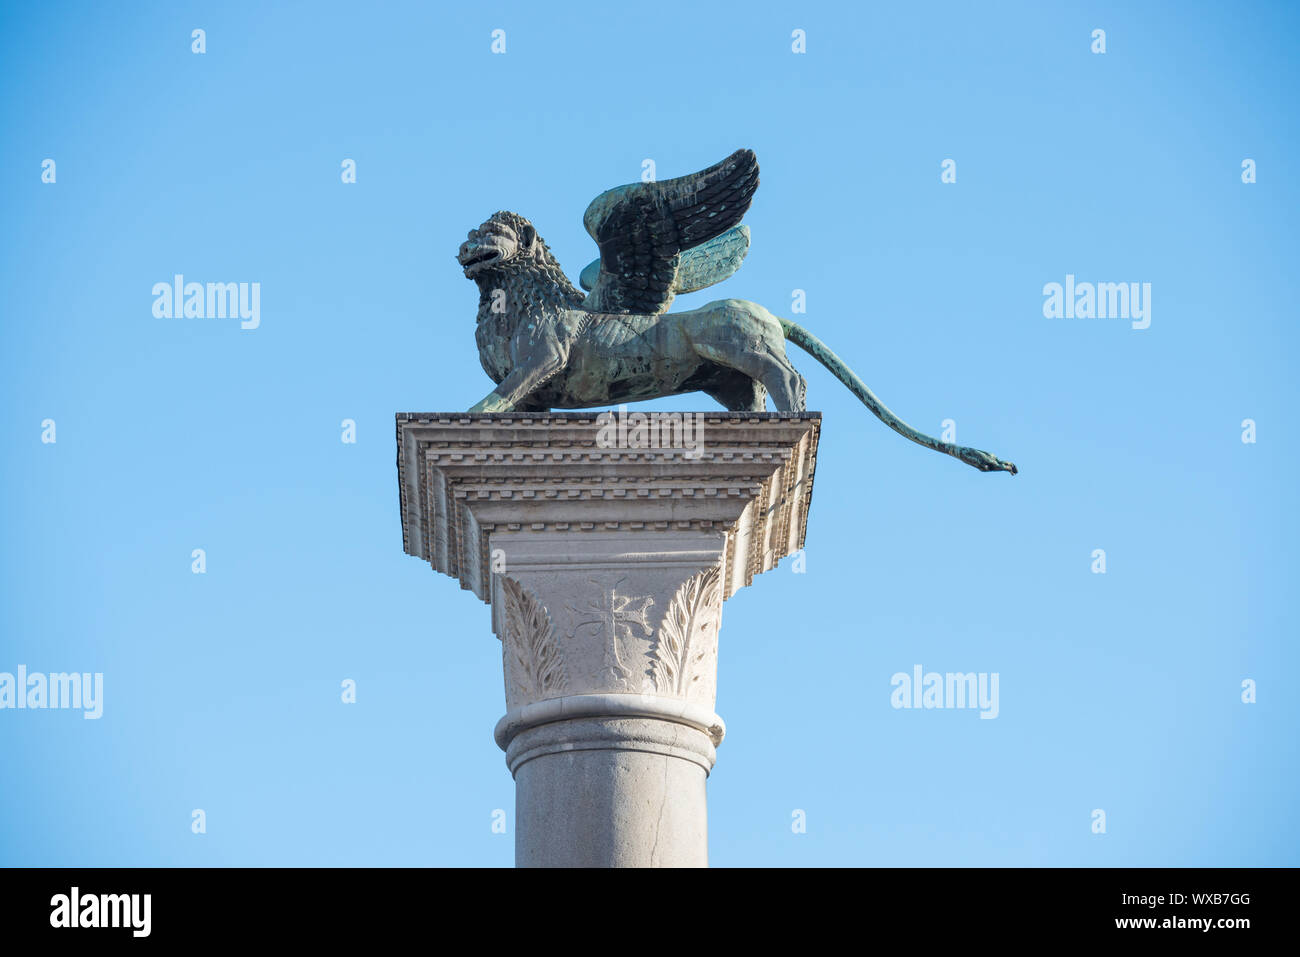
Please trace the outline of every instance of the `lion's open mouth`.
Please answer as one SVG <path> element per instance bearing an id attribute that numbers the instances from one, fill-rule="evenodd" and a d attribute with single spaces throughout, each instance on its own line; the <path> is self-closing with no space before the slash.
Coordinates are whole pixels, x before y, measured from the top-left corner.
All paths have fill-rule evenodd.
<path id="1" fill-rule="evenodd" d="M 490 262 L 499 258 L 499 253 L 495 250 L 487 250 L 485 251 L 476 253 L 467 259 L 462 261 L 462 266 L 467 269 L 473 266 Z"/>

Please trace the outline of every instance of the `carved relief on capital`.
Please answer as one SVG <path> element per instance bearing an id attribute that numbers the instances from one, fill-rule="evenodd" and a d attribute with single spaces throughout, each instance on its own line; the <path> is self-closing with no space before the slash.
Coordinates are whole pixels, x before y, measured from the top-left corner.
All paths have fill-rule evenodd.
<path id="1" fill-rule="evenodd" d="M 545 606 L 515 579 L 503 576 L 500 580 L 505 626 L 503 648 L 508 702 L 530 702 L 561 696 L 567 693 L 568 680 L 554 625 Z"/>
<path id="2" fill-rule="evenodd" d="M 716 671 L 717 644 L 721 613 L 721 566 L 714 566 L 690 578 L 677 589 L 669 603 L 648 653 L 650 664 L 647 672 L 657 693 L 677 697 L 688 697 L 701 679 L 706 679 L 711 687 Z"/>
<path id="3" fill-rule="evenodd" d="M 510 709 L 541 700 L 575 694 L 632 693 L 686 699 L 712 706 L 716 688 L 716 655 L 722 603 L 722 567 L 714 565 L 681 579 L 681 572 L 669 567 L 561 572 L 552 569 L 521 577 L 528 583 L 500 575 L 507 705 Z"/>
<path id="4" fill-rule="evenodd" d="M 655 603 L 653 595 L 640 595 L 627 587 L 627 576 L 607 574 L 587 579 L 584 599 L 565 605 L 569 616 L 568 641 L 571 648 L 585 645 L 598 651 L 598 656 L 589 653 L 587 659 L 595 666 L 590 677 L 593 686 L 603 691 L 642 691 L 634 669 L 645 644 L 653 635 L 650 612 Z"/>

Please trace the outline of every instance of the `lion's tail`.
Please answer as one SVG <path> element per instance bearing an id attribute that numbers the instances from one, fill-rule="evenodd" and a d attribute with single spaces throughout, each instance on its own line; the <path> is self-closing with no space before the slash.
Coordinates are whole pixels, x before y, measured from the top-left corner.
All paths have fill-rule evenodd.
<path id="1" fill-rule="evenodd" d="M 846 364 L 824 343 L 804 327 L 790 320 L 776 316 L 781 324 L 785 337 L 807 352 L 853 392 L 868 409 L 890 428 L 912 441 L 931 449 L 950 455 L 982 471 L 1007 471 L 1014 475 L 1018 471 L 1015 465 L 983 451 L 946 442 L 918 431 L 897 417 Z"/>

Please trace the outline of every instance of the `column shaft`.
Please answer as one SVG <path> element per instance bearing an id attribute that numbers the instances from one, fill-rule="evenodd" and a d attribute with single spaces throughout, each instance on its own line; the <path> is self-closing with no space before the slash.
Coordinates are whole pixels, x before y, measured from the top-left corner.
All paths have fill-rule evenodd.
<path id="1" fill-rule="evenodd" d="M 715 752 L 707 733 L 686 725 L 652 718 L 590 717 L 547 723 L 517 734 L 506 754 L 516 782 L 516 865 L 524 867 L 702 867 L 708 864 L 705 780 Z"/>

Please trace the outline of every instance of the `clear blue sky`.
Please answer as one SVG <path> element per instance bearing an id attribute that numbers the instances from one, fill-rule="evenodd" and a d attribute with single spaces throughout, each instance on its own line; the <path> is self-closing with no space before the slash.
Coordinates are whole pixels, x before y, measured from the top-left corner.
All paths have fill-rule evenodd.
<path id="1" fill-rule="evenodd" d="M 824 423 L 803 575 L 782 563 L 725 607 L 717 707 L 730 729 L 708 788 L 714 865 L 1298 865 L 1297 449 L 1297 10 L 1292 4 L 690 4 L 5 4 L 0 15 L 0 425 L 0 670 L 104 672 L 104 717 L 91 722 L 70 711 L 0 711 L 0 864 L 509 865 L 514 838 L 490 832 L 493 809 L 513 810 L 513 784 L 491 732 L 504 707 L 500 654 L 484 605 L 401 550 L 393 413 L 466 409 L 488 390 L 472 337 L 477 293 L 451 259 L 466 230 L 500 207 L 530 216 L 572 277 L 596 254 L 580 216 L 597 192 L 636 179 L 650 157 L 661 178 L 693 171 L 749 145 L 762 165 L 749 260 L 726 285 L 682 299 L 679 309 L 728 295 L 789 315 L 793 289 L 808 293 L 802 317 L 906 420 L 1018 462 L 1021 475 L 981 474 L 890 433 L 806 355 L 791 349 Z M 890 676 L 914 667 L 1000 674 L 1000 715 L 892 709 Z M 151 287 L 173 277 L 261 283 L 261 326 L 153 317 Z M 1152 283 L 1152 322 L 1044 319 L 1042 287 L 1065 279 Z M 342 679 L 357 681 L 358 703 L 340 703 Z M 207 574 L 191 574 L 192 549 L 206 549 Z M 342 419 L 357 421 L 357 444 L 340 442 Z M 344 158 L 357 161 L 357 184 L 339 181 Z M 1256 160 L 1258 183 L 1241 183 L 1242 159 Z M 793 29 L 807 31 L 807 54 L 790 52 Z M 493 29 L 506 30 L 506 55 L 490 53 Z M 207 812 L 207 834 L 190 833 L 194 808 Z M 191 53 L 192 29 L 206 29 L 206 54 Z M 1093 29 L 1106 30 L 1107 53 L 1090 53 Z M 699 395 L 657 406 L 713 408 Z M 807 812 L 807 834 L 791 833 L 792 810 Z M 1242 443 L 1242 419 L 1256 420 L 1258 442 Z M 1240 702 L 1246 678 L 1258 682 L 1258 703 Z M 957 162 L 957 183 L 939 181 L 946 158 Z"/>

